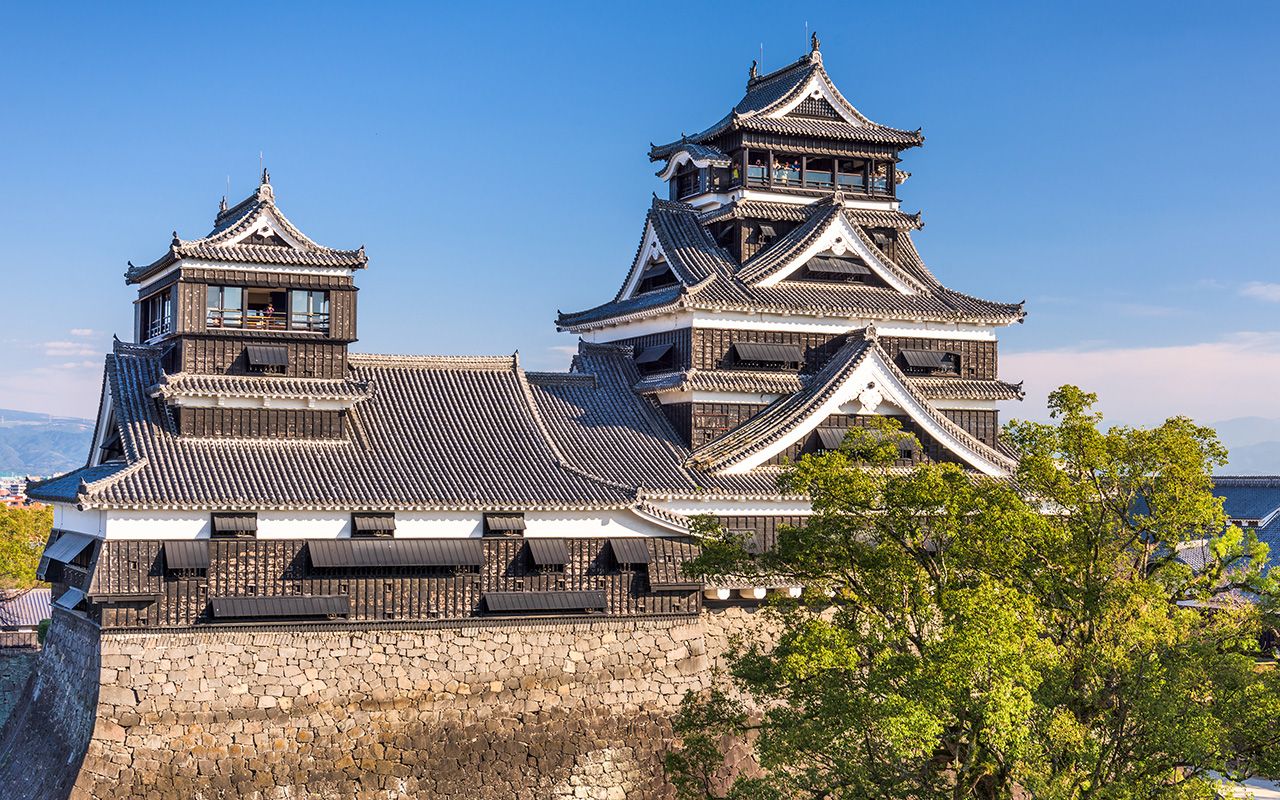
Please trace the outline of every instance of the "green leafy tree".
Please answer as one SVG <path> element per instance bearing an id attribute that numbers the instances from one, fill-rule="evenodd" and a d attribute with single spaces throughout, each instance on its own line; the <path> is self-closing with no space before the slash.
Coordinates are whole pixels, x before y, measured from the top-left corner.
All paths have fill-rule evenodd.
<path id="1" fill-rule="evenodd" d="M 1259 668 L 1259 644 L 1276 590 L 1263 568 L 1267 548 L 1252 534 L 1228 525 L 1209 475 L 1226 457 L 1213 431 L 1177 417 L 1151 429 L 1101 427 L 1094 396 L 1067 385 L 1050 396 L 1051 424 L 1015 422 L 1004 433 L 1022 457 L 1012 482 L 976 477 L 949 463 L 928 463 L 906 470 L 891 467 L 904 434 L 890 421 L 850 433 L 840 451 L 807 456 L 786 470 L 785 487 L 809 493 L 815 512 L 805 526 L 781 532 L 775 548 L 758 556 L 711 520 L 701 521 L 706 543 L 690 570 L 701 575 L 760 574 L 788 576 L 807 588 L 799 601 L 777 602 L 768 610 L 777 639 L 740 642 L 719 689 L 687 698 L 675 724 L 683 742 L 667 759 L 668 773 L 685 798 L 1044 798 L 1058 800 L 1214 797 L 1215 775 L 1280 775 L 1280 682 L 1275 671 Z M 727 745 L 747 741 L 758 767 L 728 782 L 722 764 Z M 1177 555 L 1192 545 L 1204 551 L 1205 568 L 1195 573 Z"/>
<path id="2" fill-rule="evenodd" d="M 50 506 L 0 508 L 0 589 L 28 588 L 37 584 L 36 571 L 42 551 L 52 528 L 53 515 Z"/>

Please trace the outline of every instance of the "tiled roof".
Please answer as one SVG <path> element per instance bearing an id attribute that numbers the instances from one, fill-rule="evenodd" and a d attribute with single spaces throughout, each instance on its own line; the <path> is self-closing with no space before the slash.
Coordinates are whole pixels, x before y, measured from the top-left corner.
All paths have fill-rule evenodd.
<path id="1" fill-rule="evenodd" d="M 730 467 L 784 439 L 829 401 L 856 369 L 873 353 L 878 354 L 883 365 L 909 392 L 913 391 L 905 375 L 901 373 L 875 341 L 861 338 L 853 338 L 833 355 L 826 365 L 809 381 L 803 390 L 777 400 L 763 411 L 719 438 L 695 450 L 691 457 L 691 463 L 704 470 L 718 470 Z M 933 423 L 995 465 L 1011 470 L 1014 464 L 1006 455 L 984 444 L 929 405 L 922 397 L 918 399 Z"/>
<path id="2" fill-rule="evenodd" d="M 774 221 L 803 222 L 813 214 L 814 208 L 810 203 L 805 205 L 751 200 L 737 200 L 699 214 L 700 220 L 704 225 L 729 219 L 757 219 Z M 924 227 L 921 214 L 910 215 L 903 212 L 890 210 L 846 208 L 844 213 L 854 225 L 869 227 L 885 227 L 906 230 L 916 230 Z"/>
<path id="3" fill-rule="evenodd" d="M 964 379 L 959 378 L 909 377 L 908 384 L 921 396 L 929 400 L 948 399 L 999 400 L 1023 399 L 1025 393 L 1021 383 L 1015 384 L 999 380 Z"/>
<path id="4" fill-rule="evenodd" d="M 757 497 L 777 497 L 776 479 L 767 475 L 720 478 L 700 475 L 682 465 L 689 454 L 658 409 L 631 389 L 638 379 L 628 347 L 583 345 L 572 374 L 525 373 L 513 357 L 409 357 L 351 354 L 349 361 L 355 385 L 367 385 L 368 398 L 348 412 L 348 438 L 333 441 L 179 437 L 162 398 L 151 397 L 152 388 L 164 383 L 159 349 L 120 343 L 107 359 L 107 377 L 127 460 L 78 470 L 31 487 L 30 496 L 94 507 L 163 507 L 231 510 L 308 508 L 353 510 L 434 509 L 510 510 L 636 508 L 643 498 L 703 496 L 710 493 Z"/>
<path id="5" fill-rule="evenodd" d="M 1229 518 L 1239 520 L 1266 520 L 1280 509 L 1280 476 L 1219 476 L 1214 478 L 1213 494 L 1224 499 L 1224 510 Z"/>
<path id="6" fill-rule="evenodd" d="M 257 263 L 287 266 L 335 267 L 355 269 L 367 267 L 367 259 L 363 247 L 355 250 L 342 250 L 325 247 L 310 239 L 288 220 L 275 205 L 273 190 L 264 172 L 263 182 L 255 193 L 234 207 L 222 209 L 215 219 L 214 228 L 203 238 L 182 241 L 175 233 L 168 252 L 155 261 L 145 265 L 130 265 L 125 274 L 127 282 L 137 282 L 154 272 L 186 258 L 233 263 Z M 268 215 L 294 243 L 260 244 L 237 242 L 239 238 L 256 228 Z"/>
<path id="7" fill-rule="evenodd" d="M 32 589 L 0 592 L 0 629 L 9 628 L 34 628 L 43 620 L 51 618 L 50 588 L 34 588 Z"/>
<path id="8" fill-rule="evenodd" d="M 650 160 L 664 160 L 690 142 L 706 143 L 731 130 L 756 130 L 767 132 L 820 137 L 845 141 L 887 145 L 897 149 L 916 146 L 924 141 L 919 131 L 907 131 L 880 125 L 865 117 L 842 96 L 831 81 L 823 66 L 820 53 L 815 51 L 774 72 L 752 78 L 748 83 L 745 95 L 727 115 L 705 130 L 665 145 L 651 147 Z M 773 118 L 769 116 L 795 98 L 815 75 L 825 83 L 839 106 L 859 124 L 843 121 L 817 120 L 797 117 Z"/>
<path id="9" fill-rule="evenodd" d="M 913 319 L 1007 324 L 1023 319 L 1022 304 L 1001 303 L 975 298 L 942 286 L 922 262 L 905 230 L 898 234 L 897 260 L 881 252 L 856 220 L 859 215 L 830 200 L 807 206 L 807 221 L 780 238 L 739 269 L 711 237 L 692 205 L 656 200 L 649 216 L 664 251 L 682 281 L 681 285 L 606 303 L 584 311 L 560 314 L 556 324 L 563 330 L 578 330 L 671 312 L 681 308 L 721 311 L 763 312 L 884 319 Z M 751 277 L 783 268 L 788 260 L 795 257 L 841 214 L 845 214 L 869 248 L 906 283 L 920 287 L 915 295 L 877 286 L 828 282 L 784 281 L 766 288 L 749 284 Z"/>
<path id="10" fill-rule="evenodd" d="M 690 142 L 685 142 L 672 153 L 672 158 L 682 151 L 687 152 L 691 159 L 697 162 L 709 162 L 711 166 L 728 167 L 732 163 L 730 157 L 719 149 L 706 145 Z M 661 176 L 669 167 L 669 165 L 655 173 Z"/>
<path id="11" fill-rule="evenodd" d="M 364 399 L 369 393 L 369 385 L 352 380 L 226 375 L 213 375 L 193 373 L 165 374 L 149 392 L 154 396 L 168 398 L 174 396 L 295 398 L 326 399 Z"/>
<path id="12" fill-rule="evenodd" d="M 746 371 L 734 370 L 707 370 L 691 369 L 646 375 L 633 386 L 637 393 L 647 393 L 667 390 L 740 392 L 778 394 L 788 394 L 799 391 L 804 385 L 805 376 L 792 372 Z"/>

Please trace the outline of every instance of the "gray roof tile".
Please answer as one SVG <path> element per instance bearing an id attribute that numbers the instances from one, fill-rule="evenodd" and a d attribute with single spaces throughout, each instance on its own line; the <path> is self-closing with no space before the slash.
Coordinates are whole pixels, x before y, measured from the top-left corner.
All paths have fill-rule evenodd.
<path id="1" fill-rule="evenodd" d="M 873 122 L 855 108 L 840 94 L 823 67 L 820 52 L 811 52 L 797 61 L 771 73 L 752 78 L 743 97 L 728 114 L 706 129 L 673 142 L 650 148 L 651 160 L 665 159 L 689 143 L 709 143 L 724 133 L 735 130 L 748 130 L 820 137 L 845 141 L 885 145 L 897 149 L 916 146 L 924 142 L 920 132 L 896 129 Z M 776 119 L 765 116 L 795 98 L 815 73 L 825 82 L 844 111 L 860 123 L 791 117 Z"/>

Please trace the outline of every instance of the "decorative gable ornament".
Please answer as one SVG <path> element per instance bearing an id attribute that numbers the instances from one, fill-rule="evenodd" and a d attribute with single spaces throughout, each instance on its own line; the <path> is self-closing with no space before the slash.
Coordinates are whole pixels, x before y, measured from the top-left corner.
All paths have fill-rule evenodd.
<path id="1" fill-rule="evenodd" d="M 875 410 L 883 402 L 884 397 L 874 382 L 869 382 L 865 388 L 857 395 L 857 399 L 861 407 L 861 413 L 874 414 Z"/>

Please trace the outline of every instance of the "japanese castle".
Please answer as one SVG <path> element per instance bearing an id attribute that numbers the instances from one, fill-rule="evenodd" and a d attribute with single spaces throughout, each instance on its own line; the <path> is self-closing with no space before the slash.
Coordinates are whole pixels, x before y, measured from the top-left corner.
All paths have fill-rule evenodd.
<path id="1" fill-rule="evenodd" d="M 669 192 L 649 208 L 634 258 L 620 257 L 618 293 L 594 308 L 558 315 L 555 325 L 581 339 L 569 372 L 526 371 L 516 356 L 480 357 L 372 355 L 349 352 L 358 330 L 356 276 L 370 264 L 363 249 L 333 249 L 307 236 L 282 213 L 267 173 L 251 197 L 219 209 L 207 236 L 173 240 L 159 259 L 127 268 L 126 283 L 136 289 L 134 344 L 117 341 L 106 362 L 95 436 L 87 466 L 31 487 L 31 496 L 54 506 L 56 527 L 42 558 L 40 576 L 54 584 L 54 604 L 112 630 L 336 620 L 367 623 L 495 616 L 696 614 L 705 603 L 754 601 L 787 586 L 707 586 L 682 574 L 679 564 L 697 550 L 689 517 L 708 513 L 766 548 L 780 525 L 802 522 L 809 504 L 778 489 L 779 467 L 803 454 L 839 446 L 847 430 L 879 416 L 894 417 L 920 444 L 899 450 L 899 465 L 945 459 L 983 476 L 1007 475 L 1015 464 L 998 440 L 998 403 L 1022 394 L 997 373 L 997 330 L 1024 318 L 1022 305 L 976 298 L 943 285 L 923 261 L 910 238 L 922 219 L 901 209 L 901 157 L 924 141 L 920 133 L 874 123 L 846 100 L 827 74 L 815 39 L 811 53 L 775 72 L 749 75 L 744 96 L 712 126 L 648 152 Z"/>

